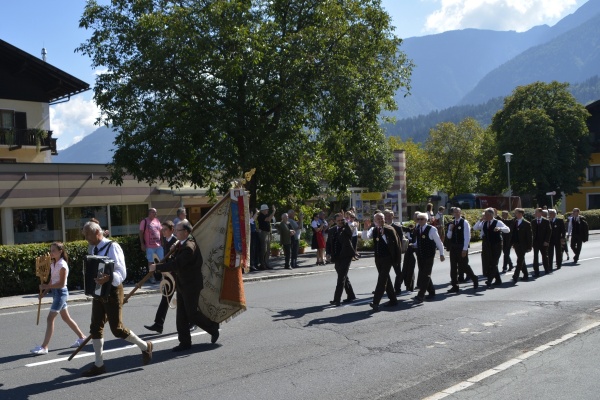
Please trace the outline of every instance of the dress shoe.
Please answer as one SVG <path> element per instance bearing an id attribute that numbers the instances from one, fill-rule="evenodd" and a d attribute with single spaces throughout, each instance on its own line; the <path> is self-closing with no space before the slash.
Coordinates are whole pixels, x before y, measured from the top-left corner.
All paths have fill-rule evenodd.
<path id="1" fill-rule="evenodd" d="M 255 267 L 253 265 L 252 267 L 251 265 L 250 270 L 251 272 L 255 272 L 259 270 Z"/>
<path id="2" fill-rule="evenodd" d="M 286 266 L 285 269 L 290 269 L 288 270 L 294 269 L 290 266 Z"/>
<path id="3" fill-rule="evenodd" d="M 417 303 L 422 303 L 424 301 L 424 297 L 418 295 L 413 298 L 413 300 Z"/>
<path id="4" fill-rule="evenodd" d="M 158 325 L 156 323 L 150 326 L 144 325 L 144 327 L 148 330 L 156 332 L 160 334 L 162 333 L 163 329 L 163 327 Z"/>
<path id="5" fill-rule="evenodd" d="M 425 298 L 428 300 L 431 300 L 435 298 L 436 297 L 436 293 L 432 293 L 428 294 Z"/>
<path id="6" fill-rule="evenodd" d="M 385 307 L 392 307 L 397 305 L 398 303 L 398 301 L 397 300 L 393 301 L 395 300 L 391 300 L 382 305 Z"/>
<path id="7" fill-rule="evenodd" d="M 268 270 L 272 270 L 275 269 L 271 266 L 267 266 L 266 269 Z"/>
<path id="8" fill-rule="evenodd" d="M 509 265 L 509 267 L 508 271 L 512 271 L 514 267 L 513 265 Z"/>
<path id="9" fill-rule="evenodd" d="M 401 295 L 401 291 L 402 290 L 399 289 L 395 290 L 395 292 L 396 296 L 400 296 Z"/>
<path id="10" fill-rule="evenodd" d="M 82 372 L 81 375 L 83 377 L 92 377 L 100 375 L 106 373 L 106 370 L 104 365 L 103 365 L 99 367 L 94 364 L 92 367 Z"/>
<path id="11" fill-rule="evenodd" d="M 189 326 L 189 330 L 190 332 L 194 332 L 197 328 L 198 327 L 194 324 L 190 324 Z"/>
<path id="12" fill-rule="evenodd" d="M 503 267 L 502 271 L 504 274 L 507 270 L 507 267 Z"/>
<path id="13" fill-rule="evenodd" d="M 541 272 L 538 271 L 534 272 L 534 276 L 537 277 L 541 276 L 540 275 L 540 273 Z"/>
<path id="14" fill-rule="evenodd" d="M 473 281 L 473 287 L 476 291 L 477 288 L 478 290 L 479 284 L 478 278 L 474 278 Z"/>
<path id="15" fill-rule="evenodd" d="M 331 302 L 330 300 L 330 304 L 336 306 L 340 306 L 341 304 L 341 302 L 340 301 L 336 301 L 332 300 Z"/>
<path id="16" fill-rule="evenodd" d="M 561 268 L 561 266 L 557 266 L 557 268 L 555 269 L 560 270 Z"/>
<path id="17" fill-rule="evenodd" d="M 147 365 L 151 362 L 152 358 L 153 345 L 151 341 L 146 341 L 147 349 L 148 350 L 142 351 L 142 355 L 143 365 Z"/>
<path id="18" fill-rule="evenodd" d="M 459 287 L 457 286 L 452 286 L 451 288 L 447 290 L 447 293 L 459 293 Z"/>
<path id="19" fill-rule="evenodd" d="M 464 281 L 465 283 L 471 280 L 471 277 L 467 277 L 469 276 L 465 277 Z"/>
<path id="20" fill-rule="evenodd" d="M 578 257 L 576 256 L 574 257 L 573 258 L 573 262 L 576 263 L 578 262 Z"/>
<path id="21" fill-rule="evenodd" d="M 180 343 L 171 350 L 174 352 L 178 352 L 185 351 L 191 349 L 191 344 L 189 344 L 185 345 Z"/>
<path id="22" fill-rule="evenodd" d="M 494 283 L 492 284 L 498 286 L 502 284 L 502 283 L 501 279 L 495 279 Z"/>
<path id="23" fill-rule="evenodd" d="M 374 303 L 369 303 L 370 306 L 374 312 L 378 312 L 379 310 L 379 305 Z"/>
<path id="24" fill-rule="evenodd" d="M 356 297 L 350 297 L 352 298 L 347 298 L 343 300 L 343 303 L 350 303 L 356 300 Z"/>
<path id="25" fill-rule="evenodd" d="M 526 276 L 523 276 L 522 280 L 525 281 L 529 281 L 529 275 L 524 275 Z"/>
<path id="26" fill-rule="evenodd" d="M 213 334 L 211 336 L 211 343 L 214 344 L 216 343 L 218 339 L 220 334 L 219 330 L 218 330 Z"/>

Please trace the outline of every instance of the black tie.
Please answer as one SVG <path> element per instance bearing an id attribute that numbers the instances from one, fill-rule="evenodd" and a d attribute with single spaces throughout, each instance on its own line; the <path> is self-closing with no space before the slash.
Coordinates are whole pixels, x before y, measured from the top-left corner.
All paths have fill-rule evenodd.
<path id="1" fill-rule="evenodd" d="M 98 251 L 99 252 L 97 247 L 98 246 L 94 247 L 93 253 L 94 255 L 98 255 Z"/>

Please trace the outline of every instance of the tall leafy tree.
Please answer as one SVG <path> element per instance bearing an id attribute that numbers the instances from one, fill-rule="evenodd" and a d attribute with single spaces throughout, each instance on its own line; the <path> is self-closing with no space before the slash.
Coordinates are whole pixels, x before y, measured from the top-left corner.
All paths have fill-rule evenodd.
<path id="1" fill-rule="evenodd" d="M 479 156 L 482 152 L 485 138 L 485 131 L 474 118 L 466 118 L 458 124 L 447 122 L 441 123 L 431 130 L 429 137 L 426 141 L 424 147 L 428 160 L 425 166 L 428 170 L 432 181 L 438 188 L 446 192 L 451 197 L 457 194 L 467 192 L 472 192 L 479 186 L 477 177 L 481 160 Z"/>
<path id="2" fill-rule="evenodd" d="M 499 155 L 509 152 L 514 154 L 510 164 L 511 186 L 515 194 L 534 194 L 539 204 L 545 204 L 547 200 L 546 192 L 555 191 L 570 194 L 578 192 L 578 187 L 583 183 L 590 156 L 589 132 L 586 123 L 589 114 L 583 105 L 579 104 L 568 91 L 568 83 L 553 82 L 549 83 L 538 82 L 516 88 L 511 95 L 505 99 L 503 108 L 494 116 L 491 127 L 497 136 Z M 504 169 L 500 169 L 504 180 L 508 172 Z"/>
<path id="3" fill-rule="evenodd" d="M 77 49 L 91 57 L 93 67 L 107 70 L 98 76 L 95 87 L 95 100 L 103 112 L 102 122 L 111 124 L 118 130 L 110 180 L 119 184 L 127 173 L 142 181 L 163 180 L 176 187 L 186 183 L 225 190 L 233 179 L 256 167 L 256 174 L 247 187 L 252 193 L 252 201 L 274 201 L 285 198 L 304 199 L 319 193 L 324 181 L 331 191 L 343 192 L 350 185 L 366 186 L 374 190 L 387 190 L 393 177 L 389 161 L 391 154 L 379 124 L 380 111 L 395 108 L 393 96 L 398 89 L 408 90 L 412 64 L 399 49 L 401 42 L 393 33 L 390 19 L 377 0 L 113 0 L 106 6 L 89 0 L 79 25 L 92 31 L 91 37 Z"/>

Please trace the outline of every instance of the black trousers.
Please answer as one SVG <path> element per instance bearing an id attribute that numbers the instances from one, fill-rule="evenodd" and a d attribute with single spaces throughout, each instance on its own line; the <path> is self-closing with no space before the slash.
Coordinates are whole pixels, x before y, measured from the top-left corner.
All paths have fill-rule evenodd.
<path id="1" fill-rule="evenodd" d="M 465 274 L 470 277 L 474 281 L 478 279 L 469 264 L 468 254 L 464 257 L 462 257 L 462 245 L 452 245 L 450 248 L 450 277 L 452 286 L 458 286 L 459 280 L 458 281 L 459 274 L 463 275 Z"/>
<path id="2" fill-rule="evenodd" d="M 503 270 L 506 270 L 508 266 L 509 267 L 513 268 L 513 263 L 510 257 L 511 246 L 510 239 L 511 238 L 503 236 Z"/>
<path id="3" fill-rule="evenodd" d="M 486 267 L 487 275 L 487 283 L 491 284 L 492 280 L 496 279 L 500 282 L 500 276 L 499 272 L 498 267 L 499 260 L 502 253 L 502 242 L 492 243 L 484 238 L 482 245 L 482 263 L 488 267 Z"/>
<path id="4" fill-rule="evenodd" d="M 383 296 L 384 292 L 386 292 L 390 301 L 397 301 L 396 296 L 389 274 L 392 267 L 392 262 L 391 257 L 375 257 L 375 261 L 376 267 L 378 271 L 378 278 L 373 299 L 373 303 L 378 306 Z"/>
<path id="5" fill-rule="evenodd" d="M 412 291 L 414 290 L 415 277 L 414 273 L 416 264 L 416 261 L 413 247 L 409 247 L 404 255 L 404 262 L 402 268 L 402 276 L 407 290 Z"/>
<path id="6" fill-rule="evenodd" d="M 556 261 L 557 269 L 561 269 L 562 263 L 563 255 L 562 257 L 563 249 L 562 244 L 559 239 L 557 242 L 553 243 L 551 242 L 548 248 L 548 253 L 549 267 L 551 271 L 553 267 L 554 257 L 556 254 Z"/>
<path id="7" fill-rule="evenodd" d="M 178 289 L 177 294 L 176 324 L 179 342 L 185 346 L 191 345 L 191 334 L 189 329 L 190 323 L 197 325 L 199 327 L 211 335 L 216 334 L 219 328 L 219 324 L 211 320 L 202 313 L 198 308 L 199 294 L 200 290 L 183 291 Z"/>
<path id="8" fill-rule="evenodd" d="M 165 296 L 161 296 L 161 300 L 156 313 L 155 319 L 154 321 L 157 326 L 163 327 L 165 322 L 167 313 L 169 308 L 169 304 L 173 295 L 171 295 L 167 297 Z"/>
<path id="9" fill-rule="evenodd" d="M 290 266 L 291 248 L 291 244 L 282 244 L 282 246 L 284 253 L 284 257 L 285 261 L 284 265 L 285 267 L 289 267 Z"/>
<path id="10" fill-rule="evenodd" d="M 297 264 L 299 245 L 299 240 L 294 237 L 296 236 L 293 236 L 291 240 L 291 255 L 290 264 L 293 268 L 297 268 Z"/>
<path id="11" fill-rule="evenodd" d="M 523 274 L 523 278 L 528 279 L 528 275 L 527 266 L 525 262 L 525 257 L 526 251 L 522 249 L 518 244 L 513 247 L 517 256 L 517 260 L 514 274 L 513 275 L 513 279 L 517 279 L 522 271 Z"/>
<path id="12" fill-rule="evenodd" d="M 256 231 L 252 232 L 251 231 L 250 250 L 250 265 L 256 267 L 260 264 L 261 253 L 260 238 L 259 233 Z"/>
<path id="13" fill-rule="evenodd" d="M 335 260 L 335 269 L 337 273 L 337 282 L 334 294 L 334 302 L 340 302 L 343 291 L 345 290 L 347 298 L 356 298 L 356 297 L 349 279 L 348 274 L 352 258 L 353 257 L 343 257 Z"/>
<path id="14" fill-rule="evenodd" d="M 571 239 L 571 250 L 572 248 L 574 254 L 573 258 L 579 259 L 579 256 L 581 251 L 582 243 L 583 243 L 581 238 L 577 236 L 572 236 Z"/>
<path id="15" fill-rule="evenodd" d="M 552 271 L 549 269 L 548 248 L 550 246 L 544 246 L 543 243 L 534 243 L 533 245 L 534 259 L 533 264 L 533 268 L 536 274 L 539 273 L 539 254 L 541 254 L 542 263 L 545 272 Z"/>
<path id="16" fill-rule="evenodd" d="M 427 258 L 421 258 L 417 257 L 417 261 L 419 270 L 418 273 L 417 284 L 419 288 L 418 296 L 423 297 L 426 291 L 431 295 L 435 295 L 435 289 L 432 282 L 431 275 L 435 257 Z"/>

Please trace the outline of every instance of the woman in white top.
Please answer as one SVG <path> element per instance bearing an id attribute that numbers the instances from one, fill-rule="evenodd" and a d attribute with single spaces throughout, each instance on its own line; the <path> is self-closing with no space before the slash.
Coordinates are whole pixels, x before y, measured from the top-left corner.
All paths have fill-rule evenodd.
<path id="1" fill-rule="evenodd" d="M 67 254 L 63 244 L 59 242 L 51 243 L 50 254 L 52 260 L 51 269 L 51 278 L 49 284 L 42 284 L 38 287 L 42 291 L 39 296 L 41 300 L 48 292 L 52 292 L 53 302 L 47 318 L 47 326 L 44 340 L 41 346 L 37 346 L 30 352 L 37 355 L 48 354 L 48 345 L 53 334 L 54 328 L 54 322 L 59 312 L 61 317 L 79 338 L 76 341 L 71 347 L 76 348 L 84 341 L 86 337 L 82 332 L 75 321 L 70 317 L 67 307 L 68 291 L 66 283 L 69 271 Z"/>

